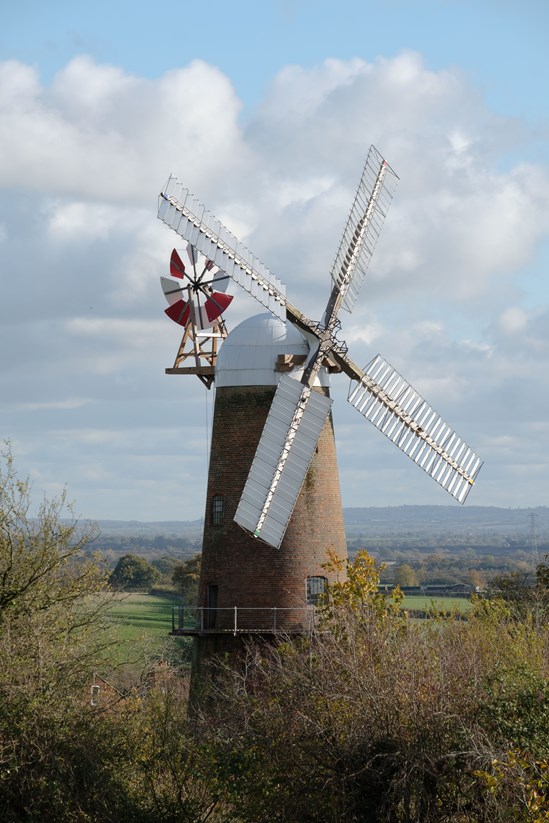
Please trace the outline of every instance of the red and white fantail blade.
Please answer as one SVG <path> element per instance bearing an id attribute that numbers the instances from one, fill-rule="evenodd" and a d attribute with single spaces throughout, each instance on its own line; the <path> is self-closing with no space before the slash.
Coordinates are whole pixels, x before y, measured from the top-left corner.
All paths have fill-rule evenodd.
<path id="1" fill-rule="evenodd" d="M 218 269 L 213 276 L 210 284 L 213 290 L 218 291 L 226 292 L 230 278 L 226 273 L 219 269 Z"/>
<path id="2" fill-rule="evenodd" d="M 183 326 L 186 326 L 190 319 L 190 304 L 187 302 L 180 299 L 168 307 L 165 312 L 173 321 Z"/>
<path id="3" fill-rule="evenodd" d="M 196 327 L 200 330 L 210 327 L 221 315 L 231 302 L 234 297 L 218 292 L 214 292 L 211 296 L 207 298 L 203 306 L 195 306 L 195 319 Z M 191 316 L 189 300 L 188 302 L 180 298 L 180 290 L 176 298 L 165 311 L 168 317 L 180 325 L 185 326 L 189 323 Z"/>
<path id="4" fill-rule="evenodd" d="M 205 311 L 208 323 L 201 327 L 204 327 L 210 325 L 222 314 L 232 301 L 233 296 L 218 292 L 213 292 L 210 297 L 206 301 L 204 307 L 201 308 L 201 312 Z"/>
<path id="5" fill-rule="evenodd" d="M 216 267 L 212 261 L 200 255 L 190 243 L 186 249 L 193 268 L 187 270 L 177 251 L 172 251 L 170 262 L 170 273 L 176 280 L 165 277 L 160 278 L 163 291 L 170 308 L 164 311 L 171 320 L 185 327 L 191 320 L 199 331 L 212 326 L 232 301 L 232 296 L 224 294 L 228 283 L 228 276 L 218 268 L 213 275 L 209 274 Z M 186 286 L 181 283 L 182 278 L 186 278 Z"/>
<path id="6" fill-rule="evenodd" d="M 178 253 L 174 248 L 171 255 L 170 264 L 170 272 L 171 276 L 182 279 L 185 274 L 185 266 Z"/>
<path id="7" fill-rule="evenodd" d="M 166 277 L 160 277 L 160 278 L 163 291 L 166 299 L 169 304 L 172 305 L 182 299 L 182 295 L 183 287 L 177 282 Z"/>

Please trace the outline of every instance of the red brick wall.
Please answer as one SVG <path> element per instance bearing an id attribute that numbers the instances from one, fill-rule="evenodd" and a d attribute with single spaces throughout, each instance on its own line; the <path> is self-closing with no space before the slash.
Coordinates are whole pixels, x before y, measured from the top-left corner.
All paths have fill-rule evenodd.
<path id="1" fill-rule="evenodd" d="M 251 611 L 251 609 L 293 609 L 277 614 L 278 626 L 297 627 L 306 620 L 306 576 L 330 576 L 322 567 L 330 547 L 341 557 L 347 556 L 345 535 L 332 422 L 331 417 L 327 420 L 281 547 L 277 550 L 250 536 L 235 523 L 233 519 L 274 393 L 275 387 L 225 387 L 217 389 L 212 437 L 203 544 L 199 605 L 207 606 L 207 584 L 218 585 L 216 627 L 232 625 L 235 605 L 239 608 L 239 627 L 255 628 L 269 619 L 266 611 Z M 211 525 L 211 500 L 214 495 L 223 495 L 225 500 L 224 520 L 221 526 Z"/>

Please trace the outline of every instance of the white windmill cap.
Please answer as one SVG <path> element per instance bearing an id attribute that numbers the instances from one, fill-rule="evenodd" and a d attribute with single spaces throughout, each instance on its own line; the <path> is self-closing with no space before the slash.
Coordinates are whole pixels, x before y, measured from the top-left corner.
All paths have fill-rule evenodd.
<path id="1" fill-rule="evenodd" d="M 215 373 L 215 387 L 256 386 L 270 386 L 277 385 L 283 372 L 275 370 L 279 355 L 308 355 L 309 347 L 303 335 L 292 323 L 284 321 L 270 313 L 263 313 L 246 319 L 233 329 L 223 343 L 218 354 Z M 325 387 L 329 386 L 329 375 L 325 369 L 321 368 L 316 384 Z M 304 369 L 298 368 L 291 371 L 292 377 L 300 378 Z"/>

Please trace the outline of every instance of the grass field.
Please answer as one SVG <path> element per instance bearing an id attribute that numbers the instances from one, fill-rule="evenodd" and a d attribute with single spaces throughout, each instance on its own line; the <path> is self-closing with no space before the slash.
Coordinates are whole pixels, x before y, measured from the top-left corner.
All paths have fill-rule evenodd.
<path id="1" fill-rule="evenodd" d="M 171 631 L 171 605 L 178 605 L 180 601 L 175 597 L 171 598 L 143 593 L 121 594 L 110 610 L 110 614 L 121 642 L 140 639 L 146 637 L 151 637 L 159 639 L 166 639 Z M 407 609 L 426 610 L 433 608 L 446 611 L 458 610 L 466 611 L 472 606 L 466 598 L 436 598 L 412 595 L 404 598 L 402 607 Z"/>
<path id="2" fill-rule="evenodd" d="M 112 657 L 116 663 L 137 656 L 142 653 L 149 655 L 162 654 L 167 647 L 176 645 L 181 646 L 189 642 L 185 638 L 170 638 L 172 605 L 179 605 L 177 597 L 167 597 L 143 593 L 119 594 L 109 610 L 114 634 L 115 644 Z M 411 610 L 426 611 L 432 608 L 442 611 L 467 611 L 471 605 L 466 598 L 434 598 L 422 596 L 408 596 L 403 599 L 402 607 Z"/>
<path id="3" fill-rule="evenodd" d="M 138 636 L 143 633 L 165 637 L 171 630 L 171 605 L 177 605 L 180 601 L 175 597 L 171 598 L 145 593 L 131 593 L 129 594 L 121 594 L 109 611 L 114 623 L 120 627 L 121 634 L 130 637 Z"/>
<path id="4" fill-rule="evenodd" d="M 171 615 L 171 607 L 178 604 L 178 599 L 144 593 L 120 594 L 109 610 L 116 642 L 116 651 L 113 656 L 119 660 L 123 660 L 128 655 L 133 656 L 138 649 L 148 654 L 161 653 L 167 645 L 182 642 L 179 638 L 170 638 L 169 634 L 172 628 Z"/>
<path id="5" fill-rule="evenodd" d="M 466 611 L 471 608 L 471 604 L 469 600 L 465 598 L 443 597 L 436 598 L 425 596 L 405 596 L 402 605 L 403 609 L 420 610 L 425 611 L 433 608 L 442 611 L 452 611 L 457 610 L 462 611 Z"/>

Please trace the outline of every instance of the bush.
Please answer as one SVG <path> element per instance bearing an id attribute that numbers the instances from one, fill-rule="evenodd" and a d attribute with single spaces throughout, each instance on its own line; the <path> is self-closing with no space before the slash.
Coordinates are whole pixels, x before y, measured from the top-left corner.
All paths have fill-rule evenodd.
<path id="1" fill-rule="evenodd" d="M 201 742 L 208 741 L 216 753 L 217 775 L 239 821 L 367 821 L 373 823 L 426 823 L 531 820 L 525 800 L 548 758 L 548 632 L 531 622 L 518 623 L 510 618 L 505 602 L 477 600 L 468 619 L 409 621 L 377 592 L 377 568 L 362 554 L 349 568 L 348 580 L 334 585 L 327 600 L 323 632 L 275 646 L 250 645 L 243 665 L 235 669 L 221 662 L 219 679 L 213 682 L 213 697 L 198 724 Z M 495 763 L 506 765 L 498 781 L 504 803 L 499 803 L 485 776 L 494 776 Z M 548 802 L 541 777 L 535 801 L 542 810 Z M 521 752 L 522 773 L 510 764 Z"/>
<path id="2" fill-rule="evenodd" d="M 105 653 L 109 645 L 105 616 L 109 603 L 106 593 L 106 575 L 101 563 L 85 553 L 96 531 L 92 525 L 80 526 L 74 518 L 65 494 L 42 502 L 36 515 L 31 515 L 30 485 L 17 477 L 9 446 L 5 447 L 0 459 L 0 791 L 3 820 L 58 821 L 84 819 L 86 812 L 102 805 L 117 781 L 115 769 L 109 769 L 118 756 L 111 737 L 102 742 L 100 719 L 91 715 L 86 700 L 94 670 L 105 665 Z"/>
<path id="3" fill-rule="evenodd" d="M 109 578 L 109 582 L 112 587 L 116 589 L 131 590 L 148 590 L 160 576 L 160 572 L 150 563 L 145 558 L 132 554 L 125 554 L 117 563 L 115 568 Z"/>

